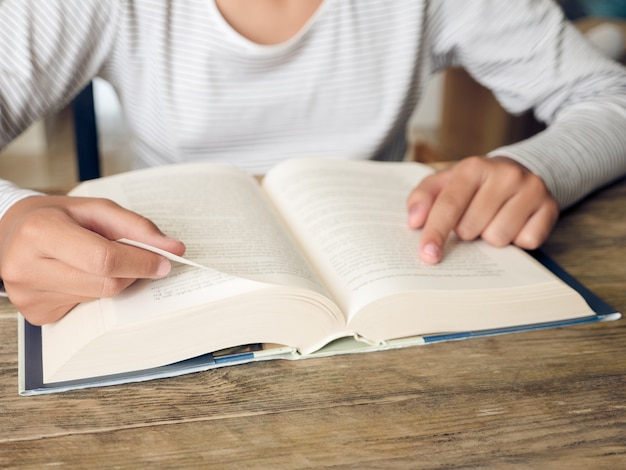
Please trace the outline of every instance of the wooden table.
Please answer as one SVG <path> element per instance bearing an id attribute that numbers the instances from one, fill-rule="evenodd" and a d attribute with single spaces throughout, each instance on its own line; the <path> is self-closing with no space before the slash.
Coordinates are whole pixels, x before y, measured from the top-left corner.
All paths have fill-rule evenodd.
<path id="1" fill-rule="evenodd" d="M 314 467 L 369 468 L 427 468 L 520 466 L 524 468 L 621 467 L 626 463 L 626 320 L 359 355 L 291 362 L 275 361 L 232 367 L 166 380 L 27 398 L 17 396 L 17 343 L 15 314 L 5 301 L 0 311 L 0 467 L 125 467 L 300 468 Z M 626 312 L 626 181 L 620 181 L 564 215 L 544 250 L 620 312 Z"/>

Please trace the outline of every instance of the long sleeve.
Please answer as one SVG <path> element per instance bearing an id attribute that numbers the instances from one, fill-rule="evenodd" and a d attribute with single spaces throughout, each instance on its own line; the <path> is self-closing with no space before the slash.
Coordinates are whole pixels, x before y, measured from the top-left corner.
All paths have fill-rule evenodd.
<path id="1" fill-rule="evenodd" d="M 115 18 L 119 11 L 118 2 L 95 0 L 5 0 L 0 2 L 0 150 L 35 121 L 61 108 L 96 74 L 105 58 L 114 38 Z M 0 218 L 11 204 L 22 198 L 32 194 L 0 180 Z"/>
<path id="2" fill-rule="evenodd" d="M 0 179 L 0 200 L 0 215 L 3 216 L 12 205 L 21 200 L 31 196 L 40 195 L 41 193 L 34 191 L 20 188 L 5 180 Z"/>
<path id="3" fill-rule="evenodd" d="M 508 111 L 516 113 L 533 108 L 537 118 L 548 125 L 547 130 L 527 140 L 492 151 L 489 156 L 501 155 L 511 157 L 542 177 L 562 208 L 569 206 L 589 193 L 626 173 L 626 68 L 599 55 L 564 17 L 558 5 L 546 0 L 523 0 L 512 2 L 493 0 L 473 1 L 449 0 L 439 12 L 451 19 L 440 34 L 437 53 L 453 64 L 462 65 L 482 84 L 492 90 L 497 98 Z"/>

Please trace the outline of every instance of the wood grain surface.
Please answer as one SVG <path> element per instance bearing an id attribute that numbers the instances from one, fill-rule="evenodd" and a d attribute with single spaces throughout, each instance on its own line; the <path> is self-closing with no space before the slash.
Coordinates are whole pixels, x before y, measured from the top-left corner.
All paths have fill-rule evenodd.
<path id="1" fill-rule="evenodd" d="M 68 468 L 300 468 L 321 467 L 344 468 L 623 468 L 626 461 L 626 320 L 440 344 L 390 351 L 292 362 L 274 361 L 231 367 L 171 379 L 28 398 L 17 395 L 17 337 L 16 314 L 6 300 L 0 306 L 0 468 L 40 468 L 49 466 Z M 564 214 L 544 250 L 597 294 L 621 312 L 626 312 L 626 180 L 604 190 Z"/>

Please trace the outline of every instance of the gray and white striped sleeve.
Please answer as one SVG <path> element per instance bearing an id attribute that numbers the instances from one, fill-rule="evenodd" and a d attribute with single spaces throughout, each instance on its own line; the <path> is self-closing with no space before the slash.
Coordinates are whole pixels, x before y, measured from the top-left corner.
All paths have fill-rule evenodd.
<path id="1" fill-rule="evenodd" d="M 111 45 L 115 24 L 113 20 L 119 13 L 119 1 L 109 0 L 0 0 L 0 149 L 4 147 L 34 122 L 64 106 L 97 72 Z M 14 202 L 33 193 L 22 190 L 5 181 L 0 181 L 0 218 Z"/>
<path id="2" fill-rule="evenodd" d="M 455 62 L 462 65 L 481 83 L 491 89 L 506 109 L 514 113 L 533 108 L 537 118 L 549 124 L 547 130 L 528 140 L 491 151 L 490 156 L 501 155 L 511 157 L 542 177 L 562 209 L 567 207 L 594 190 L 626 173 L 626 69 L 599 54 L 564 17 L 559 7 L 550 0 L 520 0 L 513 2 L 494 0 L 476 0 L 471 2 L 448 0 L 443 12 L 454 19 L 439 40 L 444 49 L 452 52 Z M 476 28 L 476 24 L 485 24 L 485 28 Z"/>

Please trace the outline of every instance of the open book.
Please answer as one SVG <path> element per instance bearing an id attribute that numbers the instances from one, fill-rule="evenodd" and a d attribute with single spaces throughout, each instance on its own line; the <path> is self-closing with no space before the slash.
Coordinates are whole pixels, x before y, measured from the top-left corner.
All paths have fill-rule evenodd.
<path id="1" fill-rule="evenodd" d="M 296 159 L 275 166 L 260 183 L 252 175 L 222 164 L 196 163 L 141 170 L 82 183 L 72 195 L 107 197 L 153 220 L 166 233 L 186 243 L 185 259 L 175 259 L 171 273 L 162 280 L 140 280 L 117 297 L 81 304 L 58 322 L 37 329 L 21 320 L 21 391 L 45 391 L 127 381 L 205 369 L 229 362 L 284 357 L 292 358 L 357 350 L 381 349 L 468 336 L 618 317 L 610 308 L 595 312 L 581 295 L 529 254 L 514 247 L 494 248 L 481 241 L 462 242 L 451 236 L 440 264 L 430 267 L 418 259 L 419 231 L 408 229 L 406 203 L 408 192 L 432 170 L 420 164 L 316 159 Z M 247 346 L 244 352 L 230 349 L 244 345 L 273 345 Z"/>

